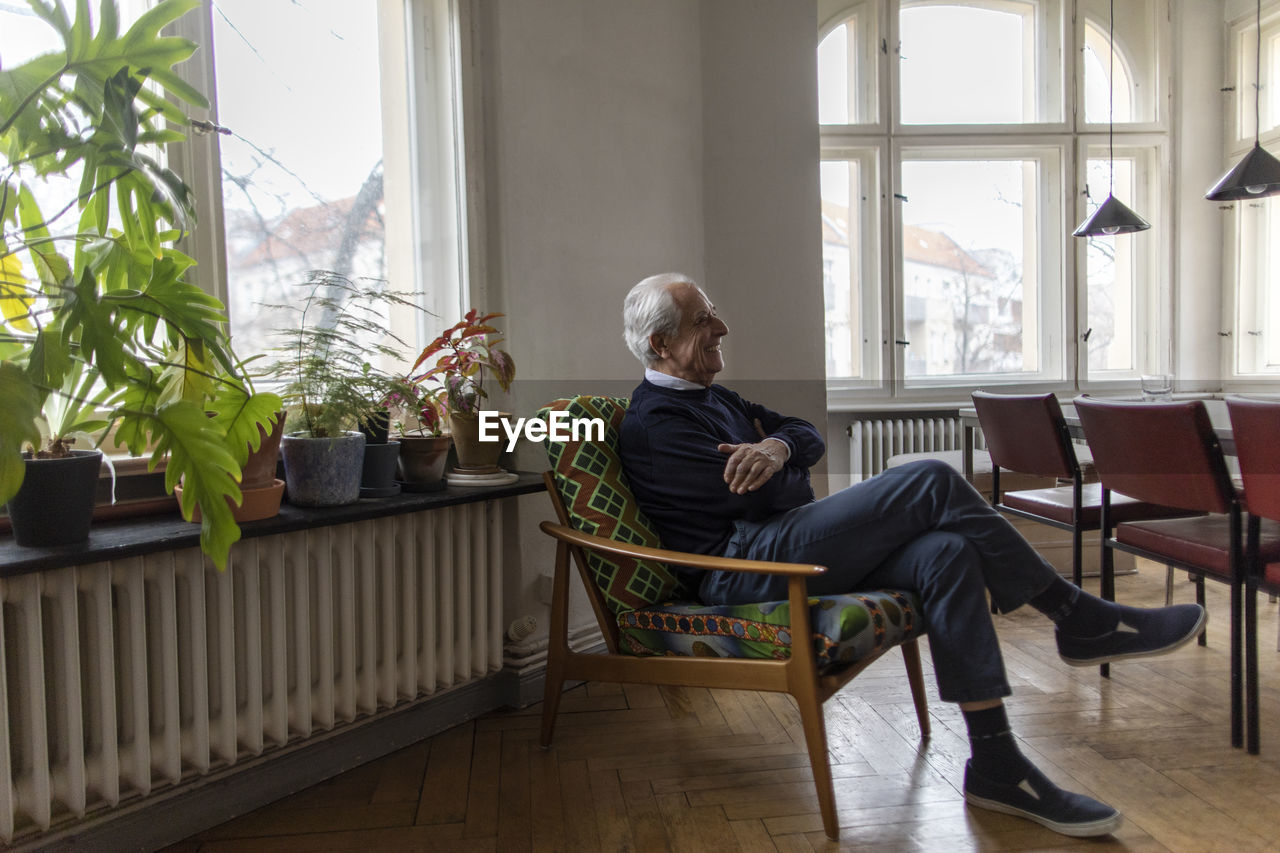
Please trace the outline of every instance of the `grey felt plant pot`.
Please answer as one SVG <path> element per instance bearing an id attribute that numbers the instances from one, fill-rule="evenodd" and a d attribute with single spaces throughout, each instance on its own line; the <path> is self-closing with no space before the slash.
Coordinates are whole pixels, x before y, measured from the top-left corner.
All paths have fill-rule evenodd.
<path id="1" fill-rule="evenodd" d="M 280 451 L 284 466 L 288 501 L 292 504 L 302 506 L 334 506 L 353 503 L 360 498 L 360 485 L 364 459 L 365 436 L 358 432 L 348 432 L 342 436 L 330 438 L 315 438 L 299 433 L 285 435 L 282 439 Z"/>

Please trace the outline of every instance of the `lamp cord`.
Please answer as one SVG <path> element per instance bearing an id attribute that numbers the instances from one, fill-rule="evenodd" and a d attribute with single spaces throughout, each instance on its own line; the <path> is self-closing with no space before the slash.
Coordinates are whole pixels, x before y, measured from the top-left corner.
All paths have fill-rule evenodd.
<path id="1" fill-rule="evenodd" d="M 1115 56 L 1114 33 L 1114 0 L 1110 0 L 1109 23 L 1109 76 L 1108 80 L 1109 102 L 1109 120 L 1108 141 L 1109 163 L 1109 195 L 1114 195 L 1114 62 Z"/>
<path id="2" fill-rule="evenodd" d="M 1255 62 L 1255 146 L 1260 146 L 1260 101 L 1261 79 L 1261 0 L 1257 0 L 1256 13 L 1256 39 Z"/>

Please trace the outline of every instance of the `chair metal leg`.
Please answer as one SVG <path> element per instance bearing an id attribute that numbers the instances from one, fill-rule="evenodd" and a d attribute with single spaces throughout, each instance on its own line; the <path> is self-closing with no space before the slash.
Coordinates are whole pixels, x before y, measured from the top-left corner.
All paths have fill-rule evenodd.
<path id="1" fill-rule="evenodd" d="M 1083 537 L 1083 531 L 1078 525 L 1073 527 L 1072 536 L 1072 560 L 1073 582 L 1077 587 L 1082 587 L 1083 573 L 1082 557 Z"/>
<path id="2" fill-rule="evenodd" d="M 1244 713 L 1243 704 L 1244 686 L 1243 682 L 1242 593 L 1241 585 L 1232 583 L 1230 588 L 1231 632 L 1230 644 L 1231 716 L 1231 742 L 1235 748 L 1243 745 Z"/>
<path id="3" fill-rule="evenodd" d="M 1196 601 L 1203 609 L 1206 605 L 1204 579 L 1203 576 L 1197 576 L 1195 580 L 1196 588 Z M 1207 621 L 1206 626 L 1201 632 L 1198 638 L 1198 645 L 1203 646 L 1207 646 Z"/>
<path id="4" fill-rule="evenodd" d="M 1259 754 L 1260 740 L 1258 668 L 1257 661 L 1257 598 L 1256 589 L 1251 582 L 1246 592 L 1245 605 L 1245 669 L 1247 740 L 1247 752 L 1254 755 Z"/>
<path id="5" fill-rule="evenodd" d="M 1165 605 L 1168 606 L 1172 605 L 1173 601 L 1174 573 L 1174 569 L 1172 565 L 1166 565 L 1165 595 Z"/>

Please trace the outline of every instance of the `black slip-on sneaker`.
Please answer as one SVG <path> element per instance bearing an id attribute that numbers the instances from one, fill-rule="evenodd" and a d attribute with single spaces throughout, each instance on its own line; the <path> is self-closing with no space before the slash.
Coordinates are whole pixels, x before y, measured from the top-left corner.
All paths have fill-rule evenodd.
<path id="1" fill-rule="evenodd" d="M 1158 655 L 1174 650 L 1188 642 L 1200 633 L 1207 619 L 1207 612 L 1198 604 L 1181 604 L 1165 607 L 1146 609 L 1126 607 L 1116 628 L 1097 637 L 1083 638 L 1067 636 L 1060 631 L 1055 631 L 1059 654 L 1063 661 L 1074 666 L 1090 666 L 1117 660 Z"/>
<path id="2" fill-rule="evenodd" d="M 994 781 L 979 775 L 967 762 L 964 781 L 964 794 L 966 802 L 973 806 L 1029 819 L 1061 834 L 1074 837 L 1095 837 L 1113 833 L 1123 824 L 1123 815 L 1114 808 L 1084 795 L 1062 790 L 1031 765 L 1025 778 L 1015 784 Z"/>

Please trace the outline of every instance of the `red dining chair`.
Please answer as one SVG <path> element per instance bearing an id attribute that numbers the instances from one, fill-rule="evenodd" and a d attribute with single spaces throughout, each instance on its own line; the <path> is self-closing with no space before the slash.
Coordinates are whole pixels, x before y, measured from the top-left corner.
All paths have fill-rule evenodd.
<path id="1" fill-rule="evenodd" d="M 1170 402 L 1130 402 L 1079 397 L 1074 401 L 1103 489 L 1101 524 L 1105 530 L 1110 524 L 1111 495 L 1117 493 L 1141 500 L 1207 514 L 1184 518 L 1129 521 L 1116 524 L 1106 546 L 1183 569 L 1200 579 L 1209 578 L 1228 584 L 1230 592 L 1231 743 L 1237 747 L 1243 744 L 1241 601 L 1245 573 L 1242 540 L 1242 511 L 1219 444 L 1202 401 Z"/>
<path id="2" fill-rule="evenodd" d="M 979 390 L 971 394 L 992 464 L 992 506 L 1004 513 L 1072 532 L 1072 581 L 1079 587 L 1083 579 L 1083 532 L 1101 530 L 1102 486 L 1098 483 L 1084 483 L 1083 471 L 1058 402 L 1053 393 L 1021 395 L 993 393 Z M 1160 518 L 1189 515 L 1185 510 L 1153 504 L 1113 494 L 1110 507 L 1110 523 L 1148 518 Z M 1000 492 L 1000 469 L 1069 481 L 1072 485 Z M 1103 580 L 1114 578 L 1113 552 L 1102 546 Z M 1115 590 L 1103 588 L 1103 597 L 1112 598 Z"/>
<path id="3" fill-rule="evenodd" d="M 1248 752 L 1256 754 L 1259 750 L 1259 698 L 1257 652 L 1257 591 L 1280 594 L 1280 447 L 1280 401 L 1231 397 L 1226 401 L 1231 420 L 1233 437 L 1244 487 L 1244 502 L 1248 511 L 1245 550 L 1246 565 L 1244 610 L 1245 644 L 1244 655 Z"/>

